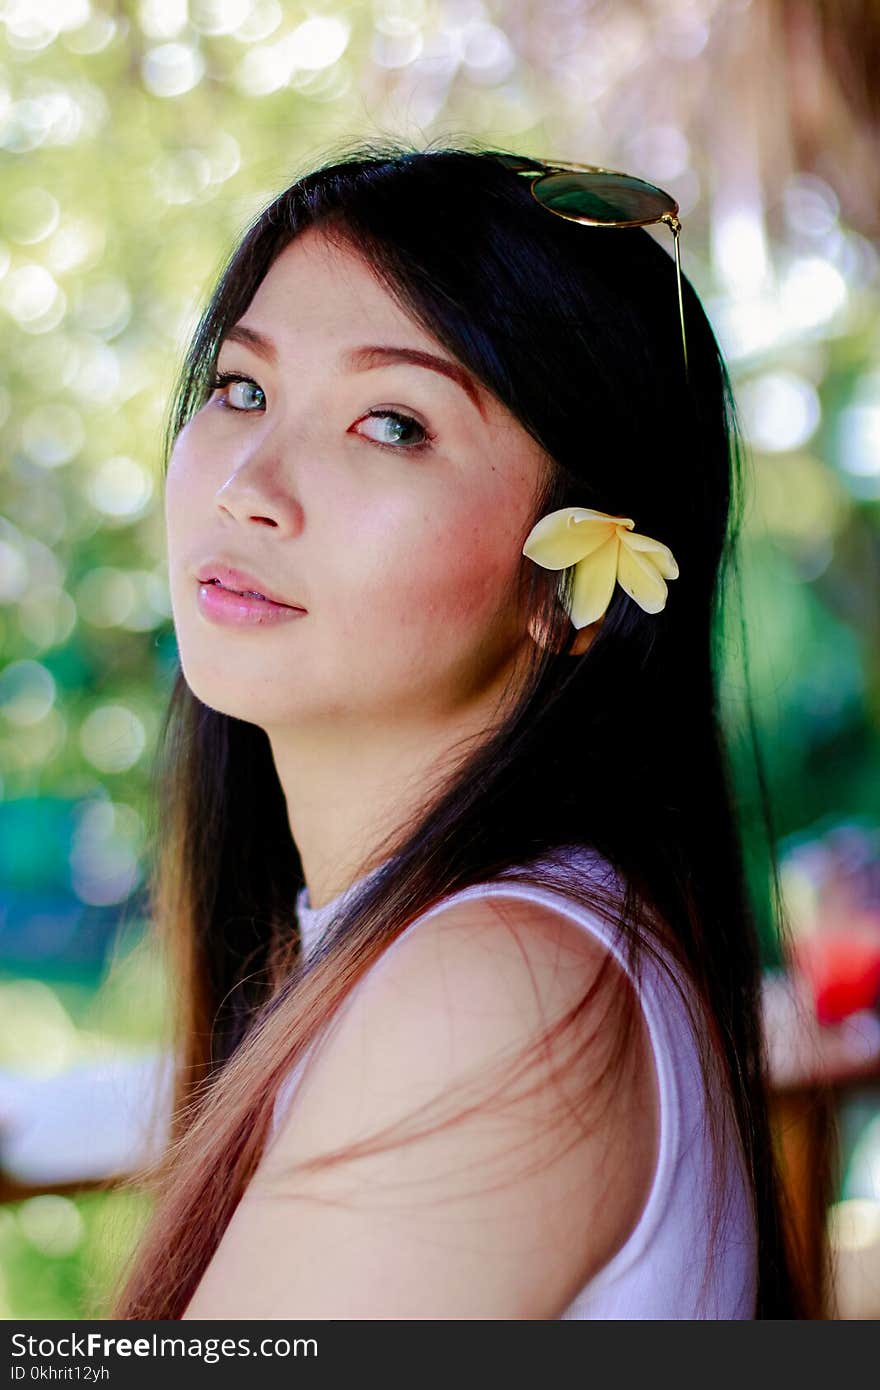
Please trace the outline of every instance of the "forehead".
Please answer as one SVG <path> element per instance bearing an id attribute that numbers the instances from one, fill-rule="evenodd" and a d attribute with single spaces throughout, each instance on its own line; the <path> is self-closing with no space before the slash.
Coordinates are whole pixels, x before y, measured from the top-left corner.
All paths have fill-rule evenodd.
<path id="1" fill-rule="evenodd" d="M 355 338 L 365 327 L 394 331 L 400 341 L 426 346 L 435 341 L 404 310 L 356 250 L 344 242 L 338 244 L 316 228 L 310 228 L 287 245 L 273 262 L 256 292 L 246 316 L 249 321 L 257 318 L 283 337 L 285 331 L 300 337 L 303 332 Z"/>
<path id="2" fill-rule="evenodd" d="M 274 366 L 297 357 L 300 361 L 331 360 L 336 370 L 361 371 L 394 364 L 424 367 L 460 387 L 484 419 L 502 409 L 482 381 L 407 313 L 352 247 L 344 242 L 340 245 L 310 229 L 281 252 L 266 275 L 242 320 L 225 330 L 224 340 L 243 342 Z"/>

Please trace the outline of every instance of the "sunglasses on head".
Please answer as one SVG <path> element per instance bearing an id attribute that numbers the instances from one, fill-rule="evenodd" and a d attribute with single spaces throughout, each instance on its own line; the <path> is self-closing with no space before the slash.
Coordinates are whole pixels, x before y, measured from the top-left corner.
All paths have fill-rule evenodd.
<path id="1" fill-rule="evenodd" d="M 552 213 L 588 226 L 632 227 L 662 222 L 669 226 L 673 234 L 679 310 L 686 380 L 688 376 L 688 365 L 680 269 L 678 204 L 669 194 L 652 184 L 623 172 L 595 166 L 562 161 L 547 162 L 513 155 L 497 154 L 493 156 L 514 173 L 532 177 L 531 192 L 536 201 Z"/>

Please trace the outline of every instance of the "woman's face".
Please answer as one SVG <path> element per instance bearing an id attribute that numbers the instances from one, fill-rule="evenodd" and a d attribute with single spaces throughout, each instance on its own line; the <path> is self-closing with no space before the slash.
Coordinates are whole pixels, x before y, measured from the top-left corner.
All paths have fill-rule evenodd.
<path id="1" fill-rule="evenodd" d="M 272 265 L 239 323 L 269 344 L 263 352 L 228 335 L 218 352 L 217 371 L 245 378 L 216 390 L 177 438 L 166 481 L 166 517 L 171 597 L 180 657 L 188 685 L 206 705 L 268 729 L 321 722 L 441 721 L 463 714 L 498 691 L 529 634 L 517 604 L 516 577 L 536 487 L 547 463 L 537 444 L 500 403 L 475 384 L 476 399 L 453 377 L 463 369 L 402 311 L 354 251 L 334 246 L 313 228 L 288 245 Z M 222 563 L 258 578 L 254 586 L 307 610 L 288 621 L 268 621 L 277 610 L 256 609 L 244 625 L 218 621 L 200 595 L 200 579 L 211 577 Z M 452 374 L 395 357 L 397 351 L 439 357 Z"/>

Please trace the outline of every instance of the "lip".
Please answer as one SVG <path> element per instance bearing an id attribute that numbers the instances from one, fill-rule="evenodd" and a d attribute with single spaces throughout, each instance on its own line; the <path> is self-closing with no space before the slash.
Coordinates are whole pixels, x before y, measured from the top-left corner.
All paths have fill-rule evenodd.
<path id="1" fill-rule="evenodd" d="M 301 605 L 293 603 L 284 598 L 257 576 L 230 566 L 218 561 L 209 560 L 200 565 L 196 573 L 198 581 L 201 585 L 209 585 L 211 580 L 215 580 L 227 591 L 234 591 L 236 596 L 243 596 L 246 591 L 253 591 L 273 604 L 302 612 L 306 611 Z"/>
<path id="2" fill-rule="evenodd" d="M 306 610 L 278 603 L 269 599 L 253 598 L 224 588 L 212 582 L 198 584 L 198 603 L 201 614 L 209 622 L 225 626 L 248 627 L 265 627 L 300 619 L 307 616 Z"/>

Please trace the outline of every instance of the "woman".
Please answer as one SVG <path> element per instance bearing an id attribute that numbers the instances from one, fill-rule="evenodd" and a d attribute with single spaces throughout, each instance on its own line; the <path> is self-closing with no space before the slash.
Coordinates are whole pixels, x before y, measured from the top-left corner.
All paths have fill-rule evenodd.
<path id="1" fill-rule="evenodd" d="M 299 179 L 261 212 L 230 259 L 192 340 L 170 420 L 166 507 L 171 592 L 181 665 L 166 722 L 154 899 L 177 995 L 179 1073 L 173 1140 L 154 1178 L 155 1207 L 111 1316 L 127 1318 L 744 1318 L 812 1315 L 785 1240 L 768 1121 L 757 1007 L 758 957 L 718 719 L 712 643 L 738 455 L 728 381 L 711 329 L 690 285 L 683 286 L 689 374 L 682 363 L 674 269 L 668 253 L 642 228 L 595 231 L 548 213 L 497 151 L 363 146 Z M 584 565 L 566 558 L 573 521 L 585 524 Z M 601 542 L 614 572 L 585 561 Z"/>

